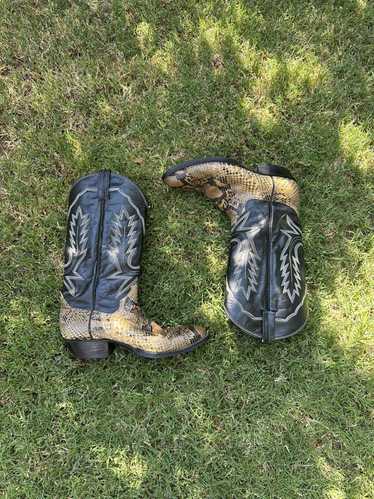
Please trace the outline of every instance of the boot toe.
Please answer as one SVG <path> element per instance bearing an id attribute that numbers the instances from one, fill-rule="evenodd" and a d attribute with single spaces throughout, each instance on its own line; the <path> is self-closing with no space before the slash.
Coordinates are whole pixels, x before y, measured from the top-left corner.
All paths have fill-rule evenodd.
<path id="1" fill-rule="evenodd" d="M 184 185 L 183 181 L 179 179 L 177 175 L 173 174 L 168 175 L 167 172 L 163 177 L 163 179 L 164 183 L 168 185 L 170 187 L 183 187 Z"/>
<path id="2" fill-rule="evenodd" d="M 208 337 L 208 334 L 206 330 L 203 326 L 194 326 L 194 327 L 190 329 L 195 333 L 195 335 L 197 338 L 197 340 L 204 339 L 202 338 Z"/>

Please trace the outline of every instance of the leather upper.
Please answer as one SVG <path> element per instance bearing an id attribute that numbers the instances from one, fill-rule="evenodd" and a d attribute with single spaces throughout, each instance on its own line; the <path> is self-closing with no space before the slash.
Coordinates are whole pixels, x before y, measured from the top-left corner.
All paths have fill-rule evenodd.
<path id="1" fill-rule="evenodd" d="M 306 321 L 304 302 L 305 296 L 304 261 L 300 226 L 296 213 L 288 207 L 279 203 L 273 203 L 272 212 L 271 251 L 268 250 L 269 226 L 269 202 L 250 199 L 242 208 L 242 212 L 233 228 L 229 256 L 226 287 L 225 308 L 231 320 L 243 330 L 261 338 L 264 336 L 263 319 L 264 311 L 274 312 L 274 322 L 273 334 L 267 341 L 293 335 Z"/>
<path id="2" fill-rule="evenodd" d="M 144 220 L 147 204 L 145 199 L 139 188 L 130 179 L 108 171 L 103 171 L 80 178 L 72 187 L 69 198 L 68 226 L 64 257 L 64 283 L 62 293 L 65 300 L 72 307 L 88 310 L 94 310 L 110 313 L 118 309 L 120 300 L 140 273 L 140 262 L 142 239 L 144 232 Z"/>

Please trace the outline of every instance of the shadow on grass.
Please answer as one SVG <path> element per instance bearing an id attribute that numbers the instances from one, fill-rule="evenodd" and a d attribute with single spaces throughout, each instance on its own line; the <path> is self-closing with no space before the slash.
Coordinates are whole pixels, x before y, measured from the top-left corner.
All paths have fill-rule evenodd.
<path id="1" fill-rule="evenodd" d="M 70 115 L 59 101 L 66 97 L 65 81 L 50 74 L 41 90 L 56 89 L 49 112 L 55 113 L 49 128 L 27 128 L 18 155 L 31 165 L 34 179 L 23 169 L 16 187 L 8 184 L 12 197 L 20 196 L 12 225 L 25 221 L 20 207 L 26 208 L 31 224 L 14 235 L 15 255 L 5 274 L 20 298 L 5 316 L 9 331 L 5 346 L 9 364 L 4 373 L 14 393 L 7 394 L 20 412 L 10 410 L 9 463 L 24 490 L 43 490 L 48 496 L 61 494 L 114 496 L 126 492 L 129 497 L 232 497 L 363 496 L 370 486 L 365 463 L 368 458 L 369 374 L 362 360 L 365 347 L 364 321 L 353 335 L 358 345 L 345 344 L 343 328 L 354 328 L 341 286 L 353 291 L 364 270 L 370 232 L 370 142 L 366 131 L 371 119 L 370 108 L 362 105 L 370 100 L 370 81 L 363 55 L 368 49 L 357 33 L 367 33 L 370 23 L 363 7 L 353 27 L 350 13 L 358 11 L 356 2 L 343 2 L 343 14 L 320 2 L 263 2 L 252 9 L 240 2 L 229 8 L 220 2 L 178 8 L 166 3 L 168 16 L 165 27 L 153 1 L 142 7 L 135 1 L 134 28 L 124 40 L 117 16 L 112 17 L 98 34 L 122 48 L 129 42 L 125 63 L 115 51 L 101 52 L 90 62 L 79 47 L 57 69 L 72 77 L 81 62 L 87 73 L 87 82 L 97 63 L 99 77 L 95 84 L 83 83 Z M 148 316 L 164 322 L 204 321 L 211 331 L 211 343 L 188 357 L 151 364 L 121 353 L 99 365 L 79 365 L 60 353 L 57 330 L 58 279 L 46 276 L 62 266 L 46 256 L 52 246 L 59 255 L 64 241 L 64 202 L 70 180 L 105 164 L 136 180 L 151 202 L 143 261 L 142 302 Z M 233 156 L 249 166 L 253 161 L 271 161 L 288 166 L 300 181 L 311 322 L 299 337 L 266 347 L 228 328 L 222 305 L 230 224 L 207 201 L 193 194 L 170 192 L 160 182 L 161 171 L 179 159 L 216 154 Z M 28 472 L 17 469 L 24 456 L 37 462 Z M 55 215 L 48 213 L 51 193 L 58 199 Z M 93 13 L 90 22 L 100 28 L 104 21 Z M 184 36 L 185 29 L 196 25 L 196 36 Z M 331 46 L 341 45 L 341 54 L 331 55 Z M 125 85 L 129 78 L 135 79 L 132 87 Z M 118 15 L 125 13 L 118 2 Z"/>

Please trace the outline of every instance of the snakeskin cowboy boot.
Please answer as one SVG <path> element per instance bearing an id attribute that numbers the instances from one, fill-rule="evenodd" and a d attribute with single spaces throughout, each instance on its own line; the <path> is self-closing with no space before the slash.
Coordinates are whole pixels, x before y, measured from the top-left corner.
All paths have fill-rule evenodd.
<path id="1" fill-rule="evenodd" d="M 230 217 L 232 235 L 227 274 L 225 308 L 229 318 L 238 327 L 245 332 L 261 339 L 264 343 L 286 338 L 299 332 L 306 322 L 304 268 L 302 238 L 298 215 L 299 199 L 299 190 L 295 181 L 287 169 L 273 165 L 260 165 L 248 170 L 234 161 L 223 158 L 209 158 L 182 163 L 167 170 L 163 177 L 164 182 L 171 187 L 201 191 Z"/>
<path id="2" fill-rule="evenodd" d="M 145 229 L 144 219 L 147 203 L 140 189 L 129 179 L 105 170 L 81 178 L 73 186 L 70 193 L 68 216 L 68 229 L 65 249 L 64 282 L 61 299 L 60 324 L 61 333 L 74 355 L 80 359 L 100 359 L 108 356 L 114 345 L 122 346 L 141 357 L 154 358 L 168 357 L 191 351 L 206 341 L 207 335 L 203 329 L 198 327 L 184 327 L 162 328 L 156 323 L 145 319 L 138 304 L 138 283 L 142 242 Z"/>

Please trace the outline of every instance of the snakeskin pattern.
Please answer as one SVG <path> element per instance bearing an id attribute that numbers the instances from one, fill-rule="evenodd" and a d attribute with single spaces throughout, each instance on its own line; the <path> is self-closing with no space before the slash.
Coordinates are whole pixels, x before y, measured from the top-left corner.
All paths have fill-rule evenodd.
<path id="1" fill-rule="evenodd" d="M 298 214 L 299 206 L 299 190 L 295 180 L 279 177 L 274 177 L 274 193 L 272 177 L 266 175 L 262 175 L 238 166 L 227 163 L 210 161 L 205 163 L 204 162 L 181 169 L 172 174 L 168 174 L 163 180 L 171 187 L 180 187 L 187 190 L 198 190 L 215 202 L 218 208 L 227 213 L 234 224 L 240 208 L 248 199 L 255 199 L 282 203 L 293 208 Z"/>
<path id="2" fill-rule="evenodd" d="M 205 330 L 201 327 L 190 328 L 185 326 L 168 327 L 162 328 L 156 323 L 145 319 L 140 308 L 130 297 L 127 296 L 121 300 L 118 310 L 113 313 L 106 313 L 95 310 L 91 315 L 89 311 L 71 307 L 62 296 L 61 298 L 60 326 L 62 335 L 66 341 L 79 340 L 105 340 L 122 344 L 147 352 L 153 353 L 178 352 L 193 345 L 206 337 Z"/>
<path id="3" fill-rule="evenodd" d="M 61 294 L 61 304 L 59 321 L 61 334 L 67 340 L 85 340 L 89 338 L 89 330 L 88 328 L 90 316 L 90 311 L 82 309 L 71 307 Z"/>

